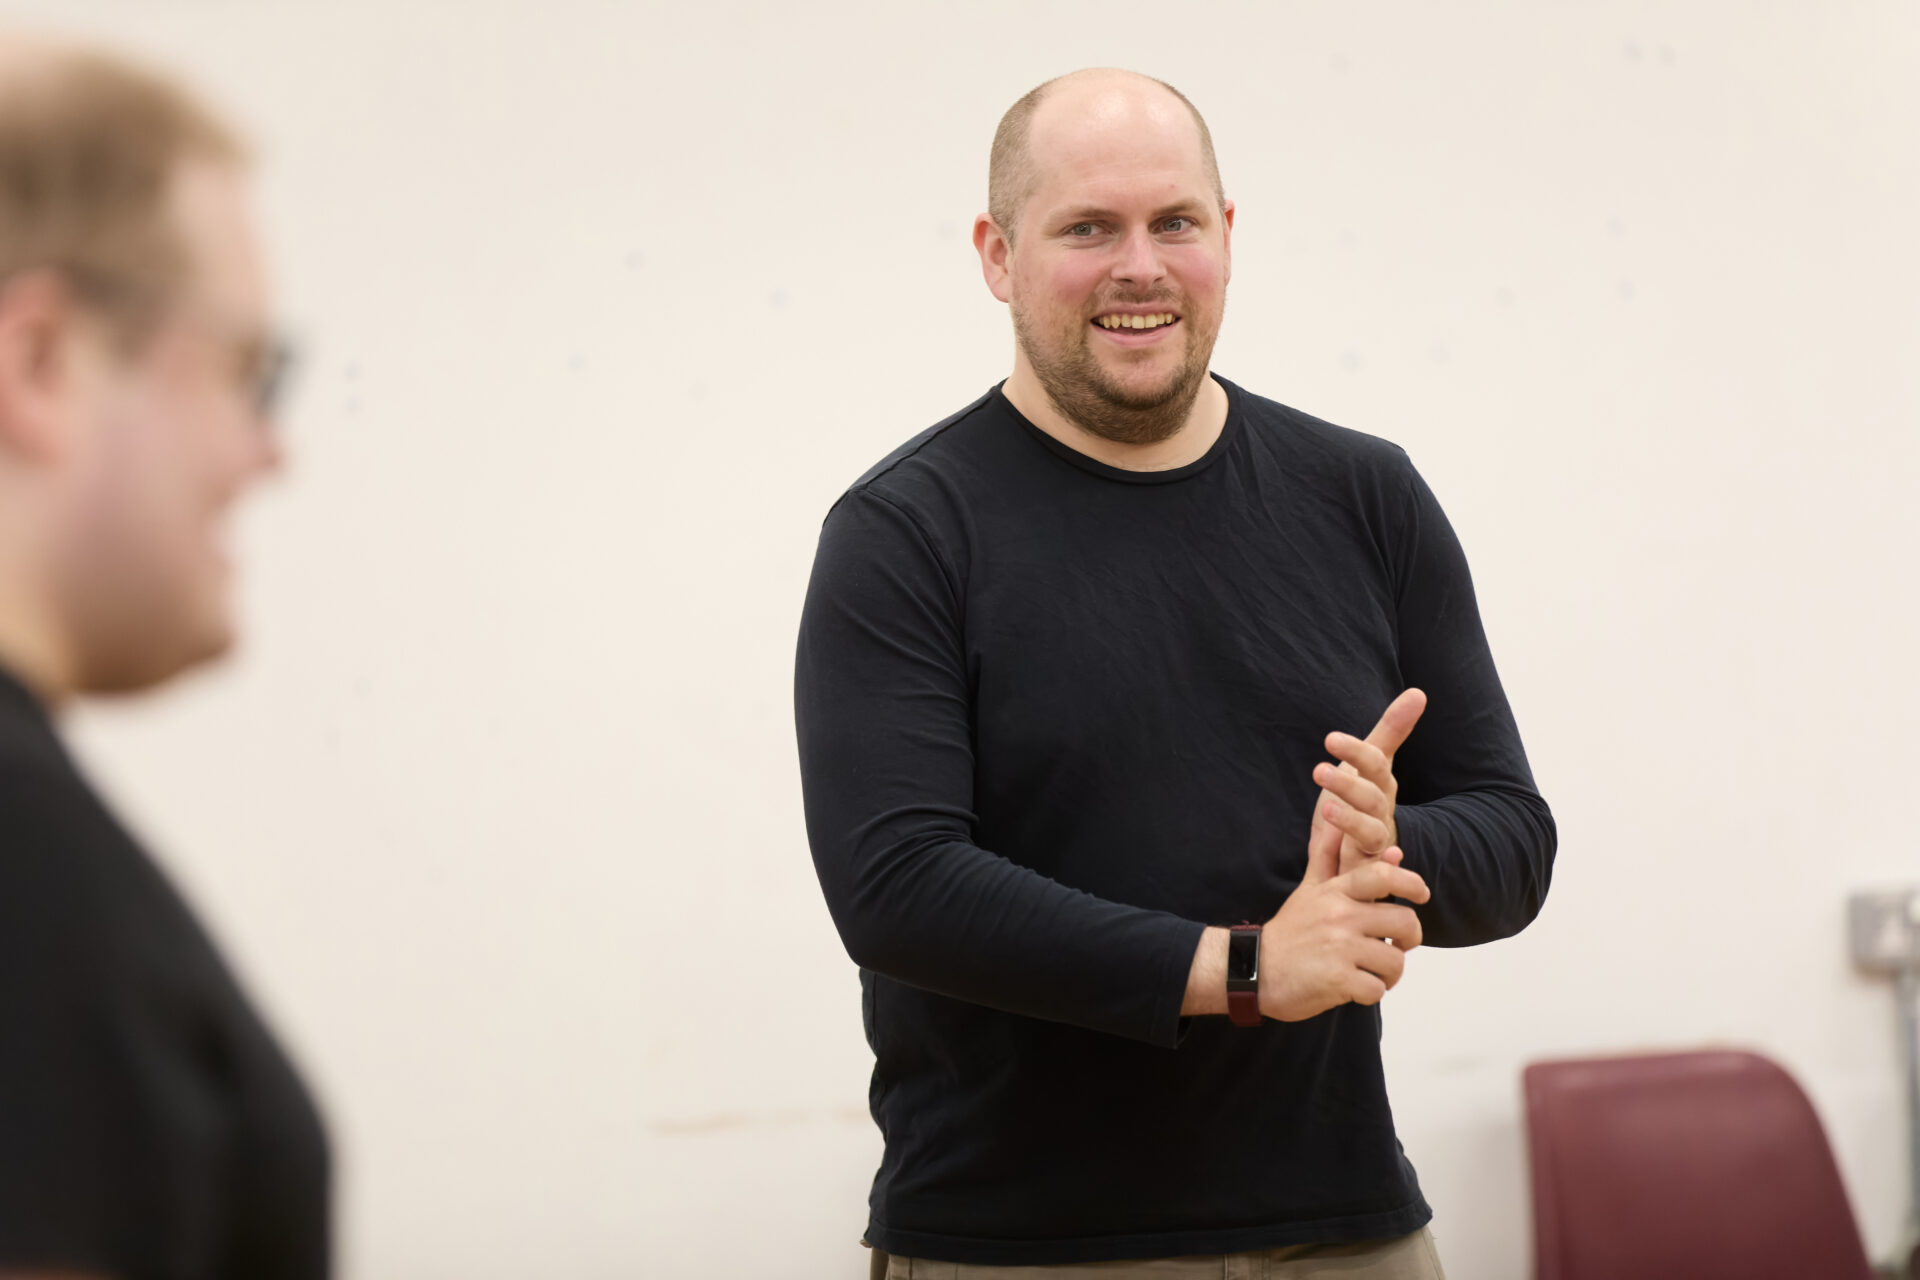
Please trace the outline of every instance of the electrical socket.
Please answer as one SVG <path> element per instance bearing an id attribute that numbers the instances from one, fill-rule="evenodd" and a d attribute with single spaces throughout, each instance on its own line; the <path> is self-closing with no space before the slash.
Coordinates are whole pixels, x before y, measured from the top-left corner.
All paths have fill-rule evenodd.
<path id="1" fill-rule="evenodd" d="M 1920 970 L 1920 888 L 1856 893 L 1849 898 L 1850 939 L 1853 959 L 1856 965 L 1869 972 L 1894 973 L 1909 969 Z"/>

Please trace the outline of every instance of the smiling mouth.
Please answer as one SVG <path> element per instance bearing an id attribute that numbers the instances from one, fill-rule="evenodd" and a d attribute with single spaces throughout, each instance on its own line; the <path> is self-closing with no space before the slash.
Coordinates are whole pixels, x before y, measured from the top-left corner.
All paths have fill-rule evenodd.
<path id="1" fill-rule="evenodd" d="M 1180 317 L 1173 313 L 1151 313 L 1142 315 L 1110 314 L 1095 317 L 1092 322 L 1095 326 L 1110 330 L 1149 331 L 1169 326 L 1178 323 Z"/>

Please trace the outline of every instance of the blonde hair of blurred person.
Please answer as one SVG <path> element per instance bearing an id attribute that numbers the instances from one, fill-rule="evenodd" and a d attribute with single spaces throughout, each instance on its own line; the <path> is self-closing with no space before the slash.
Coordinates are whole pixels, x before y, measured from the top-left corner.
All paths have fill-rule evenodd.
<path id="1" fill-rule="evenodd" d="M 227 650 L 234 638 L 223 524 L 236 496 L 279 464 L 278 446 L 262 419 L 261 394 L 278 354 L 268 326 L 268 286 L 247 202 L 247 151 L 237 136 L 188 94 L 165 80 L 101 53 L 0 34 L 0 657 L 45 699 L 142 689 Z"/>
<path id="2" fill-rule="evenodd" d="M 0 1277 L 149 1276 L 322 1280 L 330 1271 L 330 1166 L 324 1127 L 304 1085 L 185 902 L 88 781 L 62 745 L 52 714 L 76 696 L 143 690 L 227 651 L 235 637 L 223 527 L 236 498 L 280 463 L 269 420 L 282 352 L 269 327 L 269 291 L 248 202 L 248 153 L 233 131 L 177 84 L 105 53 L 0 33 L 0 1136 Z"/>

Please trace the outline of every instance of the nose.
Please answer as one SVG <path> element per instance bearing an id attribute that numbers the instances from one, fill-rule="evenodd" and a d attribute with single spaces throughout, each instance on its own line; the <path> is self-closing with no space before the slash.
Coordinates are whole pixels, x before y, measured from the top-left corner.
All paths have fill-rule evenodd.
<path id="1" fill-rule="evenodd" d="M 1139 228 L 1129 234 L 1123 242 L 1112 269 L 1112 278 L 1132 285 L 1137 288 L 1155 283 L 1165 275 L 1156 243 L 1150 229 Z"/>

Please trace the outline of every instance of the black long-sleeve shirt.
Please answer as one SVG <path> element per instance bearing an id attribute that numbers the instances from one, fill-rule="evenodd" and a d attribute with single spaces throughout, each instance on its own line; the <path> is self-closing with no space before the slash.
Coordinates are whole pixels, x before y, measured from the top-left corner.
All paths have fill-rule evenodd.
<path id="1" fill-rule="evenodd" d="M 862 976 L 866 1032 L 876 1057 L 870 1101 L 887 1149 L 872 1191 L 868 1240 L 889 1252 L 964 1262 L 1026 1265 L 1233 1251 L 1404 1235 L 1431 1216 L 1395 1136 L 1382 1076 L 1378 1010 L 1348 1005 L 1300 1023 L 1244 1028 L 1178 1014 L 1203 927 L 1271 917 L 1301 878 L 1324 735 L 1335 728 L 1363 735 L 1402 688 L 1423 687 L 1430 706 L 1396 761 L 1400 844 L 1434 895 L 1419 911 L 1428 944 L 1463 946 L 1517 933 L 1535 916 L 1547 890 L 1556 838 L 1488 651 L 1463 553 L 1437 502 L 1400 449 L 1224 384 L 1231 407 L 1221 437 L 1202 459 L 1174 471 L 1128 472 L 1086 457 L 1028 424 L 997 389 L 887 457 L 840 498 L 825 522 L 800 631 L 796 704 L 808 830 L 825 899 Z"/>
<path id="2" fill-rule="evenodd" d="M 323 1280 L 330 1272 L 329 1159 L 323 1125 L 304 1085 L 184 902 L 76 769 L 39 702 L 16 680 L 0 669 L 0 1272 L 103 1274 L 121 1280 Z"/>

